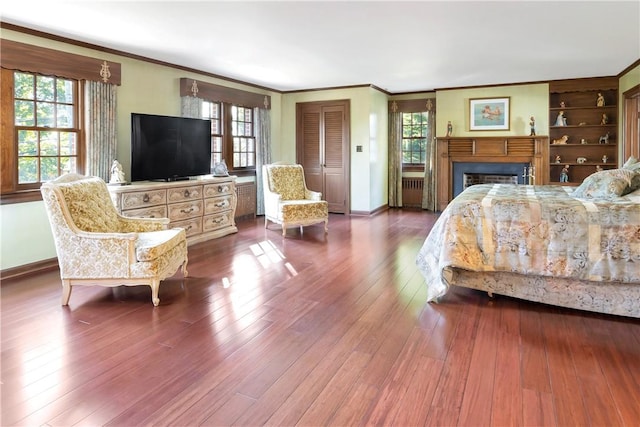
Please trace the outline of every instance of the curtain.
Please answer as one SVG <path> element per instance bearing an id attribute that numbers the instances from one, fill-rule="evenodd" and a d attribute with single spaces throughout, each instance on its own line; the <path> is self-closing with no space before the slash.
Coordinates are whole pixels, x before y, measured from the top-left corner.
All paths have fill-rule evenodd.
<path id="1" fill-rule="evenodd" d="M 430 104 L 428 104 L 427 117 L 428 122 L 427 127 L 425 161 L 425 169 L 423 190 L 422 199 L 422 209 L 434 211 L 436 210 L 436 149 L 437 143 L 435 137 L 435 121 L 436 111 L 434 105 L 432 109 Z"/>
<path id="2" fill-rule="evenodd" d="M 86 147 L 87 153 L 86 160 L 86 175 L 97 176 L 108 182 L 110 178 L 111 163 L 116 160 L 117 148 L 116 97 L 116 85 L 97 81 L 85 81 L 86 129 Z"/>
<path id="3" fill-rule="evenodd" d="M 271 145 L 272 147 L 271 139 L 270 110 L 265 108 L 254 108 L 254 114 L 256 118 L 254 125 L 255 126 L 256 146 L 256 208 L 256 215 L 264 215 L 265 211 L 264 206 L 264 200 L 262 174 L 262 165 L 271 163 Z"/>
<path id="4" fill-rule="evenodd" d="M 181 113 L 182 117 L 193 118 L 202 118 L 202 99 L 194 96 L 181 96 Z"/>
<path id="5" fill-rule="evenodd" d="M 388 205 L 391 207 L 402 207 L 402 113 L 398 111 L 397 106 L 394 101 L 389 116 L 389 166 L 388 177 L 389 197 Z"/>

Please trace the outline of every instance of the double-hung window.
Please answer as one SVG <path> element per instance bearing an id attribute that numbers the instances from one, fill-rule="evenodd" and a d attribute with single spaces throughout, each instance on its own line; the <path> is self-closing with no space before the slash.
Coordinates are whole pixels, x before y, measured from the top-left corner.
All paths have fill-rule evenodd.
<path id="1" fill-rule="evenodd" d="M 13 75 L 14 85 L 13 101 L 16 156 L 17 162 L 17 189 L 38 188 L 42 182 L 54 179 L 65 173 L 77 171 L 80 137 L 78 99 L 78 82 L 75 80 L 16 71 Z"/>
<path id="2" fill-rule="evenodd" d="M 417 170 L 424 170 L 426 158 L 427 139 L 429 134 L 428 123 L 428 113 L 426 112 L 412 112 L 402 113 L 402 161 L 404 170 L 412 169 Z"/>
<path id="3" fill-rule="evenodd" d="M 234 171 L 255 170 L 256 160 L 256 141 L 254 127 L 254 116 L 253 109 L 228 103 L 209 101 L 202 101 L 202 118 L 211 119 L 211 160 L 213 165 L 224 160 L 229 168 Z"/>

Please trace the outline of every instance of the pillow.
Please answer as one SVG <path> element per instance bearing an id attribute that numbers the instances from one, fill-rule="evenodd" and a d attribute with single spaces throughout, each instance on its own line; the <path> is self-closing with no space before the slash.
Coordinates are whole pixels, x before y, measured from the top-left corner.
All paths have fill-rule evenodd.
<path id="1" fill-rule="evenodd" d="M 630 187 L 632 192 L 640 188 L 640 163 L 635 157 L 631 156 L 625 163 L 622 168 L 628 170 L 637 172 L 636 176 L 632 180 Z"/>
<path id="2" fill-rule="evenodd" d="M 631 156 L 624 164 L 622 168 L 636 171 L 640 170 L 640 163 L 635 157 Z"/>
<path id="3" fill-rule="evenodd" d="M 632 180 L 636 177 L 637 172 L 627 169 L 611 169 L 597 172 L 587 177 L 579 187 L 570 194 L 574 197 L 588 199 L 613 199 L 625 195 L 631 191 Z"/>

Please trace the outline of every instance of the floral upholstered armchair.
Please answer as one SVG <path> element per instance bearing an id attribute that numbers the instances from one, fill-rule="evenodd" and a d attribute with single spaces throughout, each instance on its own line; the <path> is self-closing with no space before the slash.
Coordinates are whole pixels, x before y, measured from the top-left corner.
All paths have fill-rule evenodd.
<path id="1" fill-rule="evenodd" d="M 282 235 L 286 236 L 286 229 L 290 227 L 301 227 L 324 222 L 325 233 L 328 232 L 328 203 L 321 199 L 321 193 L 309 190 L 306 186 L 302 165 L 288 165 L 270 164 L 263 166 L 263 182 L 265 205 L 265 229 L 270 221 L 282 225 Z"/>
<path id="2" fill-rule="evenodd" d="M 63 287 L 62 304 L 68 306 L 72 285 L 120 286 L 147 285 L 151 287 L 153 304 L 157 307 L 160 281 L 174 274 L 181 265 L 183 276 L 187 276 L 187 244 L 185 230 L 180 228 L 167 229 L 169 219 L 129 218 L 117 214 L 105 182 L 97 177 L 88 177 L 76 174 L 67 174 L 42 185 L 41 191 L 53 234 Z"/>

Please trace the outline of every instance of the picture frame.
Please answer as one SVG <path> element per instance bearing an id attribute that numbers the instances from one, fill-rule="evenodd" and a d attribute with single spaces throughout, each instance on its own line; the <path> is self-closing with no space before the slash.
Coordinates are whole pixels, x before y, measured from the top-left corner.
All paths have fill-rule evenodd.
<path id="1" fill-rule="evenodd" d="M 492 98 L 470 99 L 469 108 L 469 115 L 470 125 L 469 129 L 472 131 L 493 130 L 510 130 L 510 97 L 501 97 L 499 98 Z"/>

